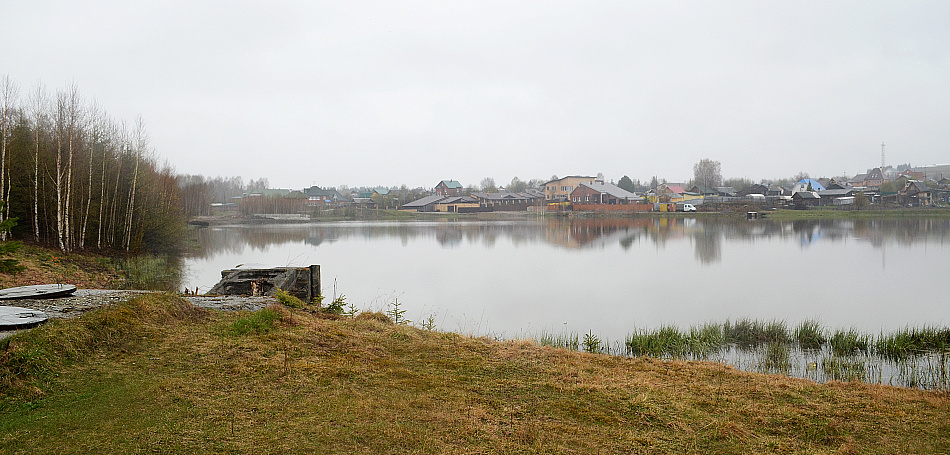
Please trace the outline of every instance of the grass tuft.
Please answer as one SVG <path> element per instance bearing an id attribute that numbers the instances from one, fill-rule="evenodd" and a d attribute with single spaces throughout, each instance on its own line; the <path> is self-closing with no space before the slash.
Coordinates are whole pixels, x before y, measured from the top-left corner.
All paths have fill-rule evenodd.
<path id="1" fill-rule="evenodd" d="M 237 336 L 244 336 L 252 333 L 259 334 L 265 334 L 274 329 L 276 323 L 283 318 L 284 314 L 276 307 L 270 306 L 260 310 L 252 312 L 233 322 L 230 326 L 230 334 Z"/>
<path id="2" fill-rule="evenodd" d="M 821 349 L 822 345 L 826 343 L 827 339 L 823 332 L 823 329 L 818 321 L 810 320 L 806 320 L 801 322 L 799 326 L 795 330 L 794 336 L 801 349 L 816 351 Z"/>

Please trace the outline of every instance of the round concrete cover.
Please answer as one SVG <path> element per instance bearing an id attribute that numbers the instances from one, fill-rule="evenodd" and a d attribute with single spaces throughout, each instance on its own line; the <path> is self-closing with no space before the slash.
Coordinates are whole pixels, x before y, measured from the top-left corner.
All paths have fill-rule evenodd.
<path id="1" fill-rule="evenodd" d="M 0 306 L 0 329 L 8 330 L 13 329 L 32 326 L 43 322 L 48 319 L 45 313 L 41 311 L 27 308 L 3 306 Z"/>
<path id="2" fill-rule="evenodd" d="M 70 295 L 76 291 L 76 286 L 69 284 L 48 284 L 44 285 L 38 285 L 15 287 L 0 290 L 0 300 L 33 299 L 39 299 L 61 297 Z"/>

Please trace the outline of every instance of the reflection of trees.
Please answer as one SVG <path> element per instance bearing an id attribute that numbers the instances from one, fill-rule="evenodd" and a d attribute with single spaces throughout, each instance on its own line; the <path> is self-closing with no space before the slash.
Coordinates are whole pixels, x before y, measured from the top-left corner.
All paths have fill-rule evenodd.
<path id="1" fill-rule="evenodd" d="M 722 235 L 714 230 L 701 229 L 693 237 L 695 241 L 695 255 L 701 264 L 711 264 L 721 262 L 721 253 Z"/>
<path id="2" fill-rule="evenodd" d="M 660 246 L 671 240 L 690 238 L 695 244 L 697 260 L 705 264 L 720 262 L 723 240 L 739 240 L 752 241 L 759 238 L 779 238 L 798 239 L 805 245 L 819 241 L 832 242 L 856 239 L 880 247 L 890 240 L 904 246 L 924 242 L 944 242 L 950 239 L 950 219 L 938 218 L 834 220 L 802 220 L 791 222 L 776 222 L 764 220 L 653 218 L 645 217 L 624 219 L 579 219 L 559 218 L 542 220 L 469 222 L 423 222 L 337 223 L 286 225 L 268 225 L 215 227 L 197 230 L 197 235 L 201 248 L 198 257 L 210 257 L 224 252 L 239 253 L 249 249 L 262 251 L 273 244 L 296 243 L 318 246 L 352 238 L 397 238 L 404 246 L 413 241 L 430 239 L 447 248 L 452 248 L 464 243 L 479 244 L 490 248 L 500 239 L 507 239 L 517 245 L 543 242 L 573 249 L 603 248 L 618 245 L 626 251 L 636 242 L 650 241 Z"/>

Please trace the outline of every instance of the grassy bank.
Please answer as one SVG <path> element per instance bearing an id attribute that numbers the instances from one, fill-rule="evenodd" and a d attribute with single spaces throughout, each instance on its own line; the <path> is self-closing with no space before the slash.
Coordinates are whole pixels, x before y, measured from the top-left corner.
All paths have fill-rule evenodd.
<path id="1" fill-rule="evenodd" d="M 740 372 L 719 364 L 617 357 L 543 347 L 528 341 L 499 342 L 396 325 L 379 313 L 330 318 L 276 306 L 254 313 L 222 313 L 199 310 L 177 298 L 156 293 L 68 321 L 56 321 L 2 342 L 0 353 L 0 445 L 8 453 L 88 452 L 117 453 L 153 451 L 167 453 L 742 453 L 754 452 L 935 453 L 950 451 L 950 395 L 857 383 L 816 384 L 809 381 Z"/>
<path id="2" fill-rule="evenodd" d="M 783 209 L 765 212 L 768 219 L 780 220 L 837 219 L 892 219 L 914 217 L 933 217 L 946 218 L 950 217 L 950 208 L 880 208 L 861 210 L 844 210 L 834 207 L 813 207 L 806 210 L 795 210 Z"/>
<path id="3" fill-rule="evenodd" d="M 63 283 L 75 284 L 81 288 L 112 288 L 123 281 L 122 275 L 115 266 L 113 260 L 107 257 L 94 255 L 75 253 L 65 255 L 57 250 L 28 244 L 24 244 L 17 252 L 10 256 L 18 260 L 26 269 L 18 274 L 0 274 L 0 288 L 40 284 Z"/>

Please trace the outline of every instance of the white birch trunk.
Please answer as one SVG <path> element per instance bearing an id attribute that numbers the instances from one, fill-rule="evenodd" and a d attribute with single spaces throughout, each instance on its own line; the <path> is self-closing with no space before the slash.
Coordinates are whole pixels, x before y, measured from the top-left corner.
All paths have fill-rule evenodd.
<path id="1" fill-rule="evenodd" d="M 12 136 L 13 124 L 13 105 L 15 101 L 17 89 L 8 76 L 4 76 L 0 81 L 0 199 L 3 203 L 2 210 L 0 213 L 0 223 L 9 217 L 10 209 L 9 198 L 11 185 L 10 182 L 10 166 L 8 162 L 8 145 Z M 7 232 L 0 231 L 0 240 L 7 240 Z"/>

